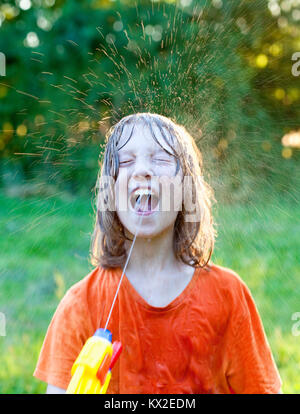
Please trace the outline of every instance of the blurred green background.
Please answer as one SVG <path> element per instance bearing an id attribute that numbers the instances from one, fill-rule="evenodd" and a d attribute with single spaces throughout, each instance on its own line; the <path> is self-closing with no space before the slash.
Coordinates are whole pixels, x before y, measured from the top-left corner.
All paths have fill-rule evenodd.
<path id="1" fill-rule="evenodd" d="M 300 223 L 300 65 L 293 55 L 300 50 L 300 0 L 138 1 L 112 0 L 17 0 L 0 2 L 0 50 L 6 57 L 5 76 L 0 76 L 0 233 L 1 237 L 0 276 L 0 311 L 5 317 L 5 329 L 0 330 L 0 393 L 37 393 L 45 391 L 45 385 L 32 377 L 40 348 L 52 315 L 66 290 L 90 271 L 89 248 L 94 219 L 94 188 L 107 129 L 124 115 L 144 111 L 161 113 L 185 125 L 194 137 L 203 155 L 206 179 L 214 188 L 217 201 L 214 212 L 219 236 L 212 259 L 215 263 L 232 268 L 245 280 L 255 298 L 283 383 L 283 392 L 300 393 L 300 330 L 294 329 L 300 309 L 300 252 L 299 245 Z"/>

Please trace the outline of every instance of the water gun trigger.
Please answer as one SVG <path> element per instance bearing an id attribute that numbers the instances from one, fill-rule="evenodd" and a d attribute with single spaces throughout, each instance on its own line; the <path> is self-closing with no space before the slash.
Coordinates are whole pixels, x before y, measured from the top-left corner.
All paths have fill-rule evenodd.
<path id="1" fill-rule="evenodd" d="M 111 361 L 111 356 L 108 354 L 107 353 L 104 357 L 102 362 L 98 370 L 96 375 L 99 380 L 101 383 L 101 385 L 104 385 L 107 373 L 108 373 L 110 367 Z"/>
<path id="2" fill-rule="evenodd" d="M 114 341 L 113 345 L 113 351 L 112 355 L 109 369 L 111 370 L 115 364 L 121 353 L 122 349 L 122 343 L 119 341 Z"/>
<path id="3" fill-rule="evenodd" d="M 106 380 L 106 377 L 108 373 L 112 369 L 120 355 L 122 350 L 122 346 L 121 342 L 117 341 L 115 341 L 112 345 L 113 350 L 111 356 L 107 353 L 104 357 L 102 362 L 98 370 L 96 375 L 103 386 Z"/>

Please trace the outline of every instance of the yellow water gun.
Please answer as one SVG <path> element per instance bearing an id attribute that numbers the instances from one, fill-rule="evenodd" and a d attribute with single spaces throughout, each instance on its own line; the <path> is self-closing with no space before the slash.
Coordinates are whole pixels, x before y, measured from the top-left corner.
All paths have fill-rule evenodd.
<path id="1" fill-rule="evenodd" d="M 66 392 L 68 394 L 105 394 L 107 390 L 111 377 L 111 370 L 118 358 L 122 350 L 122 344 L 118 341 L 112 342 L 112 335 L 110 331 L 106 329 L 97 329 L 94 335 L 87 340 L 79 355 L 73 365 L 71 370 L 72 378 Z"/>

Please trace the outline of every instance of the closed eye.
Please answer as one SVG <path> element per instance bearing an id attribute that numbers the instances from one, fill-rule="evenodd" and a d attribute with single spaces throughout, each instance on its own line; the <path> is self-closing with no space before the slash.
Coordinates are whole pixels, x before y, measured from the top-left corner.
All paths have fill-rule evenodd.
<path id="1" fill-rule="evenodd" d="M 173 161 L 169 159 L 155 158 L 154 161 L 161 162 L 170 162 Z"/>
<path id="2" fill-rule="evenodd" d="M 118 163 L 121 165 L 127 164 L 133 161 L 131 160 L 125 160 Z"/>

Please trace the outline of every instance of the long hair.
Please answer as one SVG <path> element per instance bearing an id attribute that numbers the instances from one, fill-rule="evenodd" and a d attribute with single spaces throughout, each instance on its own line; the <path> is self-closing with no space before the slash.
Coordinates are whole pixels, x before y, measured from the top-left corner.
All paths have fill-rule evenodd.
<path id="1" fill-rule="evenodd" d="M 104 156 L 100 162 L 95 194 L 96 205 L 95 216 L 95 223 L 91 241 L 91 265 L 107 268 L 123 267 L 127 257 L 127 252 L 125 248 L 125 241 L 129 240 L 115 210 L 107 206 L 115 206 L 114 184 L 118 176 L 119 167 L 118 146 L 125 125 L 132 126 L 132 130 L 127 141 L 123 146 L 130 140 L 134 126 L 139 122 L 144 122 L 148 127 L 154 140 L 161 146 L 154 131 L 154 127 L 157 126 L 164 141 L 173 149 L 173 154 L 177 161 L 177 170 L 181 167 L 183 176 L 189 178 L 192 186 L 192 201 L 200 213 L 198 221 L 187 221 L 187 215 L 191 213 L 186 207 L 186 199 L 182 203 L 182 208 L 178 213 L 174 226 L 173 246 L 175 257 L 185 263 L 194 267 L 210 267 L 209 262 L 212 254 L 217 233 L 214 224 L 212 213 L 212 205 L 215 200 L 213 190 L 204 180 L 202 155 L 193 138 L 183 126 L 168 118 L 158 114 L 148 113 L 137 113 L 126 116 L 108 130 L 106 137 L 106 144 Z"/>

